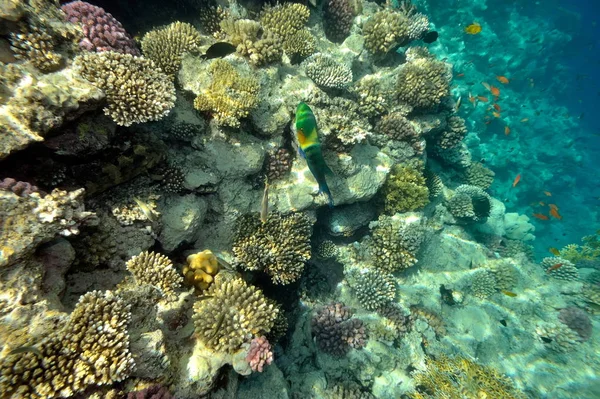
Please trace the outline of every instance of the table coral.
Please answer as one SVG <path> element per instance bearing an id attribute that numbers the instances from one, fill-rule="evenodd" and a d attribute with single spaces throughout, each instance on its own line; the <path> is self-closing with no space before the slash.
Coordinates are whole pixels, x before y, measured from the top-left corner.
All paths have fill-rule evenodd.
<path id="1" fill-rule="evenodd" d="M 181 285 L 183 279 L 175 269 L 171 261 L 165 256 L 157 253 L 144 251 L 138 255 L 133 257 L 127 261 L 126 265 L 127 269 L 133 274 L 135 281 L 138 285 L 148 284 L 159 288 L 167 300 L 175 300 L 176 292 Z"/>
<path id="2" fill-rule="evenodd" d="M 161 68 L 163 72 L 172 77 L 177 73 L 180 67 L 183 53 L 197 50 L 200 44 L 201 39 L 200 34 L 191 24 L 183 22 L 177 21 L 162 28 L 153 30 L 145 34 L 141 41 L 141 46 L 144 56 L 154 61 L 157 66 Z"/>
<path id="3" fill-rule="evenodd" d="M 301 276 L 305 263 L 311 256 L 310 238 L 312 230 L 312 223 L 304 213 L 294 213 L 287 215 L 276 213 L 270 213 L 265 224 L 255 215 L 246 215 L 240 218 L 233 243 L 233 251 L 242 267 L 248 270 L 260 270 L 266 272 L 275 284 L 289 284 L 295 281 Z"/>
<path id="4" fill-rule="evenodd" d="M 175 102 L 175 86 L 169 77 L 160 71 L 152 61 L 144 58 L 108 51 L 107 52 L 83 54 L 77 57 L 74 62 L 77 70 L 83 77 L 105 92 L 108 102 L 103 111 L 120 126 L 129 126 L 135 123 L 160 120 L 169 113 Z"/>
<path id="5" fill-rule="evenodd" d="M 249 342 L 255 336 L 269 332 L 277 315 L 278 311 L 273 305 L 268 303 L 262 292 L 257 288 L 246 283 L 241 279 L 236 278 L 232 279 L 219 279 L 209 287 L 205 297 L 199 299 L 194 305 L 194 319 L 198 338 L 209 348 L 215 351 L 224 351 L 228 353 L 233 353 L 241 349 L 242 345 Z"/>
<path id="6" fill-rule="evenodd" d="M 36 345 L 37 350 L 6 356 L 0 364 L 0 390 L 4 397 L 16 399 L 39 398 L 68 397 L 83 391 L 90 385 L 103 385 L 121 381 L 128 377 L 134 369 L 135 363 L 129 351 L 129 339 L 127 327 L 131 317 L 128 306 L 110 291 L 105 292 L 93 291 L 81 297 L 63 330 L 52 334 Z"/>

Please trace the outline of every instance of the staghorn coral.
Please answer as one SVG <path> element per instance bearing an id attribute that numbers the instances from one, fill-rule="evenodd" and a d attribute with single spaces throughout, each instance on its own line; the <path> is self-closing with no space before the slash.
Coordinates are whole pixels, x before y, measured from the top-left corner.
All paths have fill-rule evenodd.
<path id="1" fill-rule="evenodd" d="M 181 65 L 182 56 L 186 52 L 197 51 L 201 41 L 200 34 L 191 24 L 183 22 L 176 21 L 163 28 L 153 30 L 145 34 L 141 41 L 141 46 L 144 56 L 152 60 L 166 74 L 172 77 L 178 72 Z"/>
<path id="2" fill-rule="evenodd" d="M 450 78 L 450 70 L 445 63 L 436 60 L 432 58 L 418 58 L 405 64 L 398 72 L 396 89 L 399 100 L 405 102 L 412 107 L 425 110 L 429 110 L 434 109 L 440 105 L 443 98 L 449 94 Z"/>
<path id="3" fill-rule="evenodd" d="M 248 57 L 250 63 L 256 66 L 260 66 L 280 61 L 283 53 L 283 38 L 271 31 L 267 30 L 263 31 L 259 22 L 247 19 L 235 20 L 229 18 L 224 20 L 220 23 L 221 29 L 224 33 L 226 39 L 237 48 L 237 52 L 242 55 Z"/>
<path id="4" fill-rule="evenodd" d="M 74 63 L 79 73 L 86 79 L 105 92 L 108 103 L 103 111 L 120 126 L 129 126 L 136 123 L 159 120 L 166 116 L 174 105 L 175 99 L 175 88 L 169 77 L 158 70 L 153 62 L 140 57 L 108 51 L 99 53 L 89 53 L 76 57 Z"/>
<path id="5" fill-rule="evenodd" d="M 291 152 L 287 148 L 281 147 L 273 151 L 269 151 L 265 159 L 265 173 L 269 182 L 285 178 L 292 168 L 293 160 Z"/>
<path id="6" fill-rule="evenodd" d="M 393 216 L 381 215 L 376 223 L 370 223 L 371 231 L 371 239 L 367 246 L 367 248 L 377 268 L 387 272 L 393 272 L 405 269 L 412 266 L 417 263 L 416 255 L 423 241 L 424 235 L 423 218 L 409 216 L 406 218 L 401 218 L 399 214 Z"/>
<path id="7" fill-rule="evenodd" d="M 592 324 L 590 319 L 587 313 L 583 310 L 577 307 L 571 306 L 570 307 L 564 308 L 560 310 L 558 318 L 561 322 L 577 333 L 582 341 L 587 341 L 591 337 L 592 333 Z"/>
<path id="8" fill-rule="evenodd" d="M 395 282 L 392 275 L 376 269 L 365 268 L 352 273 L 347 276 L 350 287 L 353 289 L 356 296 L 361 305 L 367 310 L 374 311 L 384 307 L 387 304 L 394 300 L 396 292 Z"/>
<path id="9" fill-rule="evenodd" d="M 311 320 L 312 334 L 318 346 L 322 351 L 334 356 L 343 356 L 347 354 L 351 348 L 359 349 L 365 346 L 366 342 L 366 338 L 365 329 L 361 320 L 352 318 L 353 311 L 340 302 L 336 302 L 323 307 L 318 310 Z"/>
<path id="10" fill-rule="evenodd" d="M 188 256 L 186 260 L 187 263 L 182 272 L 184 277 L 184 281 L 187 285 L 194 286 L 197 291 L 203 291 L 209 288 L 214 281 L 215 276 L 219 273 L 220 269 L 217 257 L 209 250 L 205 250 Z"/>
<path id="11" fill-rule="evenodd" d="M 446 128 L 437 135 L 435 141 L 434 145 L 435 145 L 443 149 L 447 149 L 455 147 L 461 142 L 467 133 L 467 130 L 465 124 L 465 120 L 458 116 L 454 115 L 447 118 L 447 124 Z"/>
<path id="12" fill-rule="evenodd" d="M 465 183 L 466 184 L 479 187 L 486 191 L 490 187 L 494 180 L 495 173 L 491 170 L 482 164 L 478 162 L 473 162 L 465 171 L 464 175 Z"/>
<path id="13" fill-rule="evenodd" d="M 517 389 L 509 378 L 500 374 L 495 370 L 461 357 L 450 358 L 445 356 L 440 356 L 435 359 L 427 358 L 425 369 L 418 371 L 414 374 L 416 391 L 410 395 L 413 399 L 438 398 L 485 398 L 508 399 L 524 399 L 528 397 Z"/>
<path id="14" fill-rule="evenodd" d="M 491 197 L 484 191 L 480 187 L 467 185 L 460 185 L 455 191 L 453 196 L 447 202 L 447 208 L 457 221 L 465 224 L 485 222 L 490 214 L 491 208 Z"/>
<path id="15" fill-rule="evenodd" d="M 574 281 L 579 279 L 579 273 L 576 267 L 569 261 L 560 257 L 547 257 L 542 260 L 541 265 L 545 270 L 548 275 L 557 279 L 562 280 L 570 281 Z M 562 265 L 556 268 L 555 265 Z"/>
<path id="16" fill-rule="evenodd" d="M 209 287 L 205 297 L 194 304 L 194 318 L 196 334 L 205 346 L 217 352 L 223 351 L 229 353 L 233 353 L 239 350 L 244 343 L 250 342 L 252 337 L 269 332 L 279 311 L 273 304 L 269 304 L 263 294 L 258 288 L 248 285 L 242 280 L 238 278 L 233 279 L 217 279 L 214 284 Z"/>
<path id="17" fill-rule="evenodd" d="M 301 276 L 305 263 L 311 256 L 310 235 L 311 237 L 312 223 L 304 213 L 295 213 L 284 215 L 277 213 L 270 213 L 265 224 L 255 215 L 246 215 L 241 217 L 238 222 L 233 245 L 233 252 L 243 268 L 250 270 L 260 270 L 266 272 L 275 284 L 289 284 L 295 281 Z"/>
<path id="18" fill-rule="evenodd" d="M 383 187 L 382 192 L 384 196 L 384 202 L 385 212 L 389 214 L 400 212 L 414 211 L 422 208 L 429 203 L 429 190 L 426 184 L 426 181 L 422 173 L 417 169 L 410 166 L 394 165 Z"/>
<path id="19" fill-rule="evenodd" d="M 0 364 L 0 390 L 4 397 L 18 399 L 64 397 L 69 397 L 84 390 L 90 385 L 105 385 L 124 380 L 131 374 L 135 365 L 134 361 L 128 349 L 129 341 L 127 327 L 131 318 L 128 305 L 121 299 L 109 291 L 105 292 L 93 291 L 82 296 L 75 307 L 63 329 L 53 333 L 36 345 L 38 350 L 6 356 Z"/>
<path id="20" fill-rule="evenodd" d="M 182 278 L 177 272 L 173 266 L 172 262 L 165 256 L 157 253 L 144 251 L 138 255 L 133 257 L 127 261 L 126 265 L 127 269 L 133 274 L 135 281 L 138 285 L 148 284 L 159 288 L 167 300 L 175 300 L 177 289 L 181 286 Z"/>
<path id="21" fill-rule="evenodd" d="M 354 19 L 354 18 L 359 12 L 355 5 L 361 4 L 359 3 L 354 3 L 349 0 L 327 0 L 323 8 L 324 16 L 324 25 L 325 33 L 328 39 L 334 42 L 343 42 L 350 33 Z"/>
<path id="22" fill-rule="evenodd" d="M 246 360 L 249 364 L 252 370 L 256 372 L 263 372 L 264 365 L 270 365 L 273 360 L 273 354 L 271 350 L 271 346 L 269 342 L 266 337 L 262 336 L 260 337 L 256 337 L 251 341 L 250 346 Z"/>
<path id="23" fill-rule="evenodd" d="M 496 291 L 497 281 L 494 275 L 490 270 L 486 269 L 482 269 L 477 271 L 472 275 L 471 282 L 471 291 L 473 295 L 481 299 L 485 299 L 493 295 Z"/>
<path id="24" fill-rule="evenodd" d="M 108 13 L 102 8 L 83 1 L 75 1 L 62 5 L 62 10 L 66 15 L 66 19 L 73 24 L 78 24 L 82 27 L 84 38 L 79 42 L 79 46 L 83 49 L 94 52 L 111 51 L 130 54 L 135 56 L 140 55 L 139 51 L 136 46 L 135 42 L 125 30 L 121 23 Z"/>
<path id="25" fill-rule="evenodd" d="M 317 85 L 323 88 L 327 88 L 342 89 L 346 87 L 351 83 L 353 78 L 351 69 L 348 67 L 335 61 L 332 57 L 321 53 L 317 53 L 307 58 L 303 63 L 307 76 L 311 78 Z"/>
<path id="26" fill-rule="evenodd" d="M 210 85 L 194 99 L 194 106 L 197 110 L 209 112 L 211 113 L 219 125 L 234 127 L 239 127 L 241 118 L 247 117 L 250 111 L 257 106 L 259 100 L 258 98 L 259 84 L 256 78 L 248 74 L 238 71 L 233 65 L 226 61 L 217 59 L 208 67 L 212 77 Z"/>

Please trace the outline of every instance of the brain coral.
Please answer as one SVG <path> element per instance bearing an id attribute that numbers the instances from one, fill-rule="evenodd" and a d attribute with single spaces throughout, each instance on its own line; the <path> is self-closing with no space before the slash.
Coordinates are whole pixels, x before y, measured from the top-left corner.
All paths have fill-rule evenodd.
<path id="1" fill-rule="evenodd" d="M 400 69 L 397 79 L 397 93 L 400 100 L 416 108 L 425 109 L 431 109 L 436 108 L 449 93 L 450 79 L 450 71 L 446 64 L 431 58 L 419 58 L 407 63 Z"/>
<path id="2" fill-rule="evenodd" d="M 105 292 L 93 291 L 82 296 L 76 306 L 63 329 L 51 335 L 36 345 L 37 350 L 7 356 L 0 362 L 0 389 L 3 398 L 23 399 L 63 397 L 69 397 L 84 390 L 91 385 L 103 385 L 121 381 L 128 377 L 134 368 L 134 361 L 128 349 L 129 341 L 127 326 L 131 318 L 128 306 L 110 291 Z"/>
<path id="3" fill-rule="evenodd" d="M 269 332 L 279 311 L 273 304 L 269 304 L 260 290 L 256 287 L 247 285 L 242 279 L 219 279 L 206 291 L 206 298 L 197 301 L 194 305 L 194 318 L 197 336 L 207 347 L 216 351 L 235 352 L 241 348 L 242 344 L 250 342 L 253 336 L 259 336 Z"/>
<path id="4" fill-rule="evenodd" d="M 181 285 L 183 279 L 175 269 L 171 261 L 165 256 L 157 253 L 145 251 L 136 256 L 132 257 L 126 264 L 127 268 L 133 275 L 137 284 L 141 285 L 148 284 L 159 288 L 162 292 L 167 300 L 175 299 L 176 291 Z"/>
<path id="5" fill-rule="evenodd" d="M 480 187 L 467 185 L 462 185 L 457 187 L 454 194 L 449 200 L 447 204 L 448 209 L 452 215 L 456 218 L 458 222 L 469 224 L 469 223 L 484 222 L 490 214 L 491 208 L 490 196 L 486 193 Z"/>
<path id="6" fill-rule="evenodd" d="M 353 76 L 350 68 L 337 62 L 330 56 L 318 53 L 309 57 L 303 62 L 307 76 L 311 78 L 318 86 L 326 88 L 333 88 L 342 89 L 349 85 L 352 81 Z"/>
<path id="7" fill-rule="evenodd" d="M 86 79 L 105 92 L 108 103 L 104 109 L 105 113 L 118 124 L 124 126 L 129 126 L 135 123 L 160 120 L 169 113 L 175 102 L 175 86 L 169 77 L 160 71 L 152 61 L 130 55 L 108 51 L 99 53 L 89 53 L 78 56 L 74 62 L 79 73 Z"/>
<path id="8" fill-rule="evenodd" d="M 234 240 L 233 251 L 242 267 L 248 270 L 261 270 L 269 274 L 274 284 L 288 284 L 297 280 L 304 269 L 305 262 L 311 257 L 310 239 L 312 231 L 312 223 L 304 213 L 294 213 L 287 215 L 282 215 L 278 213 L 270 213 L 266 222 L 262 223 L 256 215 L 246 215 L 240 218 Z"/>
<path id="9" fill-rule="evenodd" d="M 238 71 L 233 65 L 226 61 L 221 59 L 215 61 L 208 67 L 212 77 L 210 85 L 202 92 L 197 96 L 194 102 L 194 106 L 197 110 L 210 112 L 213 116 L 218 124 L 227 126 L 236 127 L 240 126 L 240 119 L 248 116 L 250 111 L 258 105 L 258 99 L 259 83 L 256 78 L 248 74 Z"/>
<path id="10" fill-rule="evenodd" d="M 163 28 L 153 30 L 145 34 L 142 39 L 141 45 L 144 56 L 150 59 L 168 75 L 173 76 L 177 73 L 180 67 L 183 53 L 197 50 L 200 43 L 200 34 L 191 24 L 178 21 L 176 21 Z"/>
<path id="11" fill-rule="evenodd" d="M 365 329 L 361 320 L 352 318 L 353 313 L 351 309 L 347 307 L 342 303 L 338 302 L 325 306 L 317 311 L 311 320 L 312 332 L 317 344 L 321 350 L 335 356 L 343 356 L 352 348 L 359 349 L 365 346 L 366 336 Z"/>
<path id="12" fill-rule="evenodd" d="M 62 6 L 62 10 L 66 15 L 67 20 L 72 23 L 79 24 L 83 28 L 84 38 L 79 42 L 80 47 L 88 51 L 93 51 L 97 52 L 106 51 L 112 51 L 134 55 L 139 55 L 139 51 L 136 46 L 135 42 L 127 33 L 120 22 L 102 8 L 83 1 L 73 1 Z"/>
<path id="13" fill-rule="evenodd" d="M 417 169 L 409 166 L 395 165 L 388 176 L 382 192 L 384 196 L 385 212 L 389 214 L 400 212 L 414 211 L 422 208 L 429 203 L 429 190 L 427 186 L 425 178 L 421 172 Z"/>

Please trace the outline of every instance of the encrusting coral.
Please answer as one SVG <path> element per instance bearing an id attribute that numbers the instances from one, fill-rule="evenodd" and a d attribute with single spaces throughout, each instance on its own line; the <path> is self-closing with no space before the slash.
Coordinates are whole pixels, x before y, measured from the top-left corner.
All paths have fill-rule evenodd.
<path id="1" fill-rule="evenodd" d="M 172 77 L 177 73 L 180 67 L 182 57 L 185 52 L 189 52 L 197 50 L 200 44 L 201 39 L 200 34 L 191 24 L 183 22 L 176 21 L 163 28 L 153 30 L 145 34 L 141 41 L 141 46 L 144 56 L 154 61 L 157 66 L 161 68 L 163 72 Z"/>
<path id="2" fill-rule="evenodd" d="M 272 304 L 268 304 L 267 300 L 259 289 L 249 285 L 240 278 L 233 279 L 217 279 L 206 292 L 206 296 L 197 301 L 194 305 L 194 317 L 196 334 L 205 346 L 215 351 L 224 351 L 228 353 L 233 353 L 239 350 L 244 343 L 249 343 L 253 337 L 268 333 L 272 327 L 279 310 Z"/>
<path id="3" fill-rule="evenodd" d="M 217 257 L 209 250 L 205 250 L 188 256 L 186 260 L 187 263 L 184 267 L 182 272 L 184 277 L 184 282 L 188 285 L 194 286 L 197 291 L 203 291 L 209 288 L 214 281 L 215 276 L 219 273 L 220 269 Z"/>
<path id="4" fill-rule="evenodd" d="M 331 355 L 340 357 L 346 355 L 352 348 L 359 349 L 366 345 L 366 336 L 365 329 L 361 320 L 352 317 L 353 313 L 351 309 L 347 307 L 341 302 L 337 302 L 323 307 L 316 312 L 311 321 L 312 333 L 319 348 L 323 351 Z"/>
<path id="5" fill-rule="evenodd" d="M 259 83 L 257 79 L 249 74 L 238 71 L 233 65 L 226 61 L 221 59 L 214 61 L 208 68 L 212 78 L 210 84 L 203 92 L 198 95 L 194 101 L 194 106 L 197 110 L 202 111 L 210 112 L 218 124 L 233 127 L 240 127 L 240 119 L 248 116 L 250 111 L 258 105 L 258 99 Z"/>
<path id="6" fill-rule="evenodd" d="M 417 169 L 411 166 L 395 165 L 388 176 L 385 184 L 383 187 L 382 192 L 384 199 L 385 212 L 389 214 L 418 210 L 422 208 L 429 203 L 429 191 L 423 174 Z"/>
<path id="7" fill-rule="evenodd" d="M 275 284 L 289 284 L 295 281 L 301 276 L 305 263 L 311 256 L 310 238 L 312 230 L 312 224 L 309 218 L 303 213 L 293 213 L 285 216 L 279 213 L 270 213 L 264 224 L 256 215 L 245 215 L 240 218 L 234 240 L 233 247 L 233 252 L 243 268 L 250 270 L 261 270 L 268 274 Z"/>
<path id="8" fill-rule="evenodd" d="M 159 70 L 152 61 L 140 57 L 108 51 L 99 53 L 89 53 L 78 56 L 75 60 L 76 69 L 86 79 L 105 92 L 108 103 L 103 111 L 120 126 L 129 126 L 135 123 L 160 120 L 169 113 L 175 102 L 175 88 L 170 78 Z"/>
<path id="9" fill-rule="evenodd" d="M 128 305 L 112 292 L 93 291 L 82 296 L 75 307 L 64 327 L 58 332 L 54 333 L 35 345 L 37 349 L 7 356 L 0 363 L 0 390 L 2 397 L 14 399 L 69 397 L 84 390 L 91 385 L 104 385 L 124 380 L 132 373 L 135 364 L 129 349 L 129 338 L 127 329 L 131 316 Z"/>
<path id="10" fill-rule="evenodd" d="M 328 88 L 342 89 L 348 86 L 352 81 L 352 72 L 350 68 L 342 64 L 337 62 L 331 57 L 320 52 L 309 57 L 303 62 L 307 76 L 311 78 L 319 87 Z"/>
<path id="11" fill-rule="evenodd" d="M 447 207 L 451 214 L 456 218 L 457 222 L 468 224 L 485 222 L 489 216 L 491 211 L 491 198 L 481 187 L 466 185 L 457 186 L 453 196 L 447 201 Z"/>
<path id="12" fill-rule="evenodd" d="M 165 256 L 157 253 L 145 251 L 136 256 L 132 257 L 126 264 L 128 270 L 133 274 L 135 281 L 138 285 L 148 284 L 159 288 L 167 300 L 171 300 L 175 298 L 176 291 L 180 287 L 183 280 L 173 266 L 172 262 Z"/>

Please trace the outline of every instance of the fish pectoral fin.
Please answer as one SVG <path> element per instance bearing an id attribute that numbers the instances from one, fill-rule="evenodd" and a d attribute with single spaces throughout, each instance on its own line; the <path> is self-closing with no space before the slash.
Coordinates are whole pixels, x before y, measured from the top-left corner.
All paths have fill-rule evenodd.
<path id="1" fill-rule="evenodd" d="M 298 151 L 300 155 L 303 159 L 306 159 L 306 156 L 303 150 L 299 147 L 298 146 Z"/>

